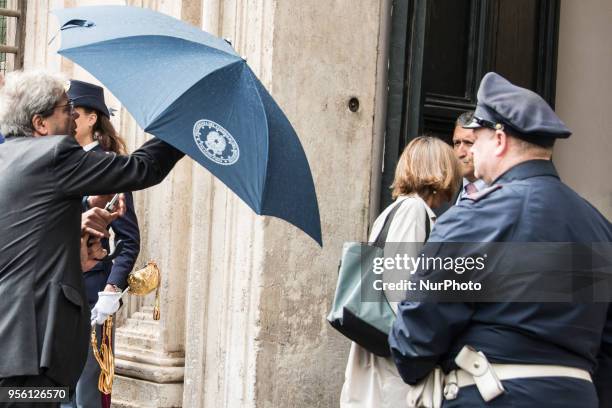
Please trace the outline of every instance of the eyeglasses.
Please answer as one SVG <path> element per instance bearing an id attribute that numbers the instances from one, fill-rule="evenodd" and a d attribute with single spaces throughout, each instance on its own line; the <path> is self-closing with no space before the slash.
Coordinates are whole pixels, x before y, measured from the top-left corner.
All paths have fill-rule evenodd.
<path id="1" fill-rule="evenodd" d="M 482 127 L 484 127 L 495 130 L 502 130 L 504 129 L 504 125 L 500 123 L 496 123 L 476 116 L 474 115 L 472 119 Z"/>
<path id="2" fill-rule="evenodd" d="M 47 110 L 40 113 L 40 114 L 44 116 L 48 116 L 52 115 L 55 109 L 60 108 L 64 108 L 69 107 L 69 108 L 68 112 L 71 116 L 74 111 L 75 106 L 74 105 L 74 100 L 70 99 L 69 99 L 67 103 L 62 105 L 57 105 Z"/>

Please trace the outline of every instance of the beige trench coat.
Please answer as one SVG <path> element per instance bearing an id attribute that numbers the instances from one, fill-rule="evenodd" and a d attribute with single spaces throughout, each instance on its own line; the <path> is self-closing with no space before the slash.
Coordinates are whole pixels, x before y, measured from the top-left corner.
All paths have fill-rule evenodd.
<path id="1" fill-rule="evenodd" d="M 406 395 L 410 386 L 404 383 L 397 371 L 392 359 L 379 357 L 369 352 L 355 343 L 352 343 L 345 373 L 345 381 L 341 393 L 340 404 L 341 408 L 397 408 L 406 406 Z M 426 224 L 425 213 L 429 216 L 431 226 L 435 221 L 435 214 L 419 196 L 415 195 L 399 196 L 396 202 L 402 201 L 401 206 L 398 210 L 389 229 L 387 237 L 387 242 L 424 242 L 426 235 L 425 228 Z M 370 237 L 370 242 L 373 242 L 381 231 L 385 218 L 393 206 L 392 204 L 375 220 Z M 393 309 L 397 311 L 397 303 L 390 302 Z"/>

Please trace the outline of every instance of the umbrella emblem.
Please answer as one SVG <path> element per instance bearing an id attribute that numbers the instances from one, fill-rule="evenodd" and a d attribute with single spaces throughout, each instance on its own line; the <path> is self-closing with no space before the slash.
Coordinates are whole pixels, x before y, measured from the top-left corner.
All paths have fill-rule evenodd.
<path id="1" fill-rule="evenodd" d="M 315 187 L 307 158 L 297 134 L 288 119 L 242 57 L 227 42 L 175 18 L 144 8 L 125 6 L 92 6 L 55 10 L 60 20 L 62 43 L 59 53 L 77 63 L 103 83 L 123 104 L 144 131 L 164 140 L 184 152 L 209 171 L 235 193 L 258 214 L 281 218 L 303 230 L 318 243 L 322 245 L 320 217 Z"/>
<path id="2" fill-rule="evenodd" d="M 240 153 L 238 145 L 235 139 L 227 130 L 217 123 L 213 121 L 205 119 L 201 119 L 194 124 L 193 131 L 193 136 L 196 144 L 205 157 L 218 164 L 223 165 L 232 165 L 238 160 Z"/>

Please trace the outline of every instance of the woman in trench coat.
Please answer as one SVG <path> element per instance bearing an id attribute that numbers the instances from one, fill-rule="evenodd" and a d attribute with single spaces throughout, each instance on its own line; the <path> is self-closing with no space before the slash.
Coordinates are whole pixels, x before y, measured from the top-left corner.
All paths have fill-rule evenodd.
<path id="1" fill-rule="evenodd" d="M 450 200 L 454 195 L 461 179 L 459 164 L 454 155 L 451 147 L 438 138 L 421 136 L 416 138 L 409 143 L 403 152 L 396 168 L 392 195 L 395 201 L 382 212 L 374 222 L 369 240 L 375 241 L 383 226 L 385 218 L 395 205 L 399 205 L 388 231 L 386 242 L 424 242 L 428 233 L 425 229 L 434 224 L 436 214 L 431 210 Z M 345 380 L 341 395 L 341 408 L 395 408 L 407 406 L 406 395 L 410 386 L 403 382 L 391 358 L 379 357 L 352 342 L 345 374 Z M 397 311 L 398 294 L 385 292 L 393 310 Z M 389 279 L 383 275 L 384 281 Z"/>

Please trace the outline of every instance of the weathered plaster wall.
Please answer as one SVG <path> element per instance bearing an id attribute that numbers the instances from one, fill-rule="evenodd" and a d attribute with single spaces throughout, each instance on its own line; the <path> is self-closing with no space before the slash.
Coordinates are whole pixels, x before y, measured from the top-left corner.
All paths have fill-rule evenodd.
<path id="1" fill-rule="evenodd" d="M 133 325 L 132 332 L 146 337 L 142 340 L 123 335 L 117 345 L 117 354 L 125 356 L 120 365 L 125 377 L 132 374 L 145 381 L 126 377 L 118 381 L 114 400 L 118 406 L 179 406 L 183 378 L 182 404 L 186 407 L 337 407 L 349 342 L 333 331 L 325 320 L 335 288 L 337 263 L 343 241 L 365 239 L 372 206 L 376 206 L 386 91 L 385 26 L 390 9 L 389 1 L 247 0 L 129 0 L 130 5 L 149 7 L 185 20 L 219 36 L 229 38 L 270 91 L 296 128 L 311 165 L 319 200 L 324 241 L 322 249 L 302 232 L 279 219 L 258 217 L 220 182 L 190 160 L 184 158 L 162 185 L 134 194 L 143 234 L 141 260 L 156 259 L 163 270 L 162 319 L 159 323 L 141 322 L 153 298 L 128 300 L 117 325 Z M 122 1 L 51 0 L 34 2 L 28 13 L 26 68 L 40 66 L 65 72 L 68 76 L 96 82 L 86 71 L 55 54 L 60 42 L 46 43 L 59 29 L 49 9 L 94 4 L 126 4 Z M 133 150 L 147 138 L 124 109 L 112 119 Z M 357 97 L 361 106 L 356 113 L 347 109 L 350 98 Z M 118 109 L 121 103 L 107 93 L 107 104 Z M 172 382 L 156 384 L 149 380 L 158 377 Z M 184 354 L 184 371 L 176 366 Z"/>
<path id="2" fill-rule="evenodd" d="M 375 110 L 380 110 L 377 77 L 387 64 L 377 59 L 382 36 L 380 30 L 381 11 L 388 14 L 387 3 L 339 1 L 323 6 L 317 1 L 298 2 L 205 0 L 202 7 L 204 29 L 232 40 L 237 50 L 248 58 L 249 63 L 291 120 L 299 135 L 310 161 L 319 198 L 325 245 L 323 250 L 297 229 L 278 219 L 254 217 L 243 205 L 216 183 L 205 187 L 194 172 L 194 198 L 193 215 L 192 240 L 202 243 L 192 251 L 188 294 L 186 367 L 184 406 L 281 407 L 330 407 L 337 406 L 349 342 L 332 331 L 325 320 L 335 286 L 337 261 L 342 242 L 347 239 L 364 239 L 367 230 L 372 168 L 377 166 L 372 152 L 379 154 L 382 138 L 374 124 Z M 347 105 L 351 97 L 359 98 L 361 105 L 357 113 L 350 112 Z"/>
<path id="3" fill-rule="evenodd" d="M 381 66 L 386 70 L 386 61 L 377 59 L 384 45 L 381 24 L 390 10 L 387 2 L 342 0 L 322 3 L 316 0 L 280 2 L 276 4 L 271 90 L 298 131 L 311 164 L 319 197 L 325 248 L 320 249 L 300 232 L 275 219 L 266 220 L 264 245 L 265 253 L 261 300 L 261 349 L 257 361 L 257 407 L 337 407 L 345 368 L 349 342 L 331 328 L 325 319 L 335 289 L 338 259 L 343 241 L 365 239 L 368 226 L 372 168 L 380 167 L 375 158 L 382 146 L 381 135 L 375 124 L 375 113 L 384 100 L 377 93 L 377 74 Z M 348 102 L 353 96 L 359 99 L 360 107 L 356 113 L 348 110 Z"/>
<path id="4" fill-rule="evenodd" d="M 605 0 L 594 0 L 584 1 L 562 0 L 561 7 L 556 99 L 556 111 L 574 133 L 569 139 L 556 143 L 554 159 L 563 180 L 599 209 L 608 219 L 612 219 L 612 183 L 610 179 L 612 172 L 612 140 L 610 128 L 612 116 L 612 106 L 609 99 L 612 94 L 612 82 L 609 77 L 612 70 L 612 50 L 610 46 L 612 35 L 612 2 Z"/>

